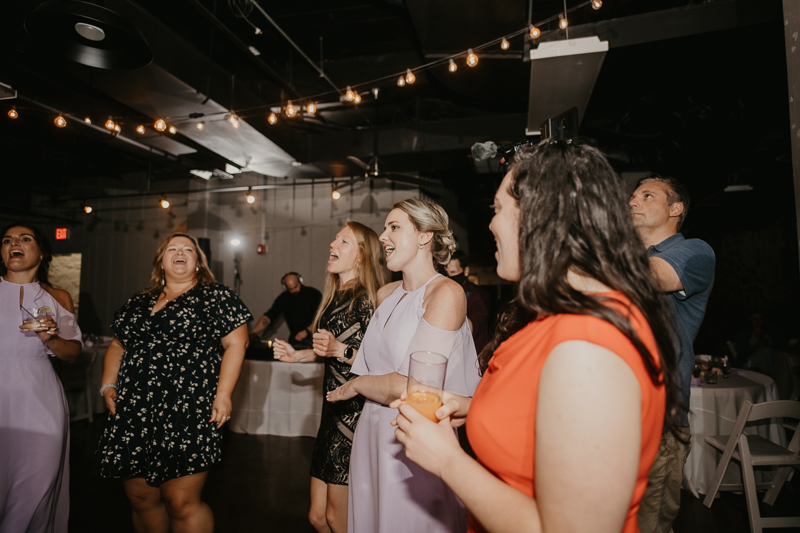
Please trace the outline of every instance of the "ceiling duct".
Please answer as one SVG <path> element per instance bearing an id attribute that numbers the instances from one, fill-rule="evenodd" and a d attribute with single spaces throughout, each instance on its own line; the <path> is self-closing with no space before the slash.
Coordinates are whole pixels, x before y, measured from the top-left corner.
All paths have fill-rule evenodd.
<path id="1" fill-rule="evenodd" d="M 530 95 L 526 135 L 540 135 L 540 126 L 546 120 L 572 107 L 577 107 L 578 125 L 580 124 L 608 49 L 608 41 L 601 42 L 597 36 L 584 38 L 541 43 L 538 48 L 530 51 L 531 64 Z"/>
<path id="2" fill-rule="evenodd" d="M 36 7 L 27 17 L 24 24 L 26 31 L 35 39 L 34 43 L 24 49 L 55 57 L 59 57 L 98 69 L 131 70 L 140 68 L 152 63 L 153 54 L 147 42 L 139 30 L 127 20 L 115 12 L 103 7 L 91 3 L 72 0 L 49 0 Z"/>

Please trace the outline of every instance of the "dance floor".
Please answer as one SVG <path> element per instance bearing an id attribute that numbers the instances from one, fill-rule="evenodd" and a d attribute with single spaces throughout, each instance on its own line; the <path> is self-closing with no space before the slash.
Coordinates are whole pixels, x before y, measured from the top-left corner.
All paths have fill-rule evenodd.
<path id="1" fill-rule="evenodd" d="M 313 528 L 307 523 L 309 471 L 314 439 L 306 437 L 282 437 L 263 435 L 249 435 L 227 432 L 223 446 L 223 461 L 212 469 L 204 493 L 204 499 L 214 511 L 217 533 L 275 532 L 314 533 Z M 101 478 L 97 457 L 93 454 L 105 421 L 101 417 L 91 424 L 84 420 L 71 424 L 71 501 L 70 532 L 79 533 L 107 532 L 132 533 L 130 508 L 120 482 Z M 726 493 L 709 509 L 685 490 L 682 494 L 682 508 L 674 527 L 674 533 L 748 533 L 749 529 L 744 496 Z M 761 504 L 761 513 L 766 516 L 800 514 L 800 476 L 795 475 L 793 480 L 784 487 L 774 508 Z M 770 529 L 776 533 L 798 530 Z"/>

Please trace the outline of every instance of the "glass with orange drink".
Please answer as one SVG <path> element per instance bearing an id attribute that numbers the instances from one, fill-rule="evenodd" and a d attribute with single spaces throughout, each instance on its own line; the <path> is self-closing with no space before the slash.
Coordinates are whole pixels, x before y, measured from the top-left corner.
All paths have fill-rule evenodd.
<path id="1" fill-rule="evenodd" d="M 446 373 L 447 359 L 443 355 L 428 351 L 420 351 L 411 353 L 409 368 L 406 403 L 433 422 L 438 422 L 435 412 L 442 404 L 442 392 Z"/>

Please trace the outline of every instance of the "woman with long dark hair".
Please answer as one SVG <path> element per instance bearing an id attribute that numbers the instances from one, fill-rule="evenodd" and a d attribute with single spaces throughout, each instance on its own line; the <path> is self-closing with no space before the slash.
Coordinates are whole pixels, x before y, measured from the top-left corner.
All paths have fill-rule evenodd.
<path id="1" fill-rule="evenodd" d="M 325 291 L 314 321 L 313 349 L 295 350 L 287 341 L 275 340 L 273 346 L 275 358 L 285 362 L 311 362 L 321 357 L 325 360 L 324 392 L 328 393 L 356 377 L 350 370 L 376 306 L 378 289 L 386 282 L 386 271 L 377 234 L 370 228 L 355 221 L 348 221 L 330 245 Z M 320 425 L 312 457 L 310 522 L 321 533 L 344 533 L 347 528 L 347 503 L 350 457 L 353 436 L 364 402 L 364 396 L 358 395 L 346 401 L 333 403 L 324 398 Z"/>
<path id="2" fill-rule="evenodd" d="M 221 427 L 230 420 L 231 396 L 240 372 L 248 342 L 247 324 L 253 317 L 238 296 L 228 287 L 217 283 L 195 238 L 184 233 L 174 233 L 165 238 L 154 257 L 149 288 L 135 295 L 117 311 L 112 326 L 114 337 L 105 355 L 101 393 L 110 412 L 99 447 L 102 476 L 123 478 L 123 485 L 132 506 L 134 528 L 137 533 L 186 532 L 210 532 L 214 529 L 213 513 L 200 497 L 211 465 L 220 460 Z"/>
<path id="3" fill-rule="evenodd" d="M 68 292 L 47 286 L 47 272 L 52 256 L 48 240 L 38 228 L 23 224 L 10 224 L 3 229 L 0 250 L 0 383 L 0 532 L 66 533 L 69 513 L 69 411 L 62 386 L 49 360 L 52 356 L 72 363 L 81 352 L 81 334 L 75 320 L 73 304 Z"/>
<path id="4" fill-rule="evenodd" d="M 472 399 L 450 395 L 438 412 L 438 426 L 399 402 L 396 436 L 403 443 L 408 457 L 444 480 L 471 511 L 470 531 L 552 531 L 637 532 L 637 512 L 659 444 L 664 422 L 672 423 L 676 405 L 675 358 L 668 316 L 650 270 L 644 248 L 630 220 L 627 197 L 616 174 L 598 150 L 580 143 L 558 140 L 519 151 L 494 200 L 495 215 L 490 226 L 497 242 L 498 276 L 517 283 L 515 297 L 500 318 L 495 336 L 480 355 L 484 376 Z M 465 422 L 470 442 L 477 456 L 477 462 L 462 452 L 449 427 Z"/>

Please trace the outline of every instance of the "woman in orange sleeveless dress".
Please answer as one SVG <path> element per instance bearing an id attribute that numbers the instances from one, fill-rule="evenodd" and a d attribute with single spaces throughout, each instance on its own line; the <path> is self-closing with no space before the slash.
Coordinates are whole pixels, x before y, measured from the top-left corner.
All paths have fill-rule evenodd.
<path id="1" fill-rule="evenodd" d="M 519 150 L 495 197 L 495 215 L 490 226 L 497 243 L 498 276 L 517 283 L 515 297 L 499 319 L 495 336 L 480 356 L 484 376 L 472 399 L 446 393 L 437 426 L 400 401 L 396 435 L 411 460 L 443 479 L 470 510 L 469 531 L 638 532 L 636 516 L 665 422 L 670 423 L 675 405 L 675 358 L 667 312 L 660 300 L 641 241 L 633 227 L 621 182 L 599 151 L 575 141 L 550 141 Z M 449 427 L 466 421 L 468 437 L 479 461 L 462 452 Z"/>

